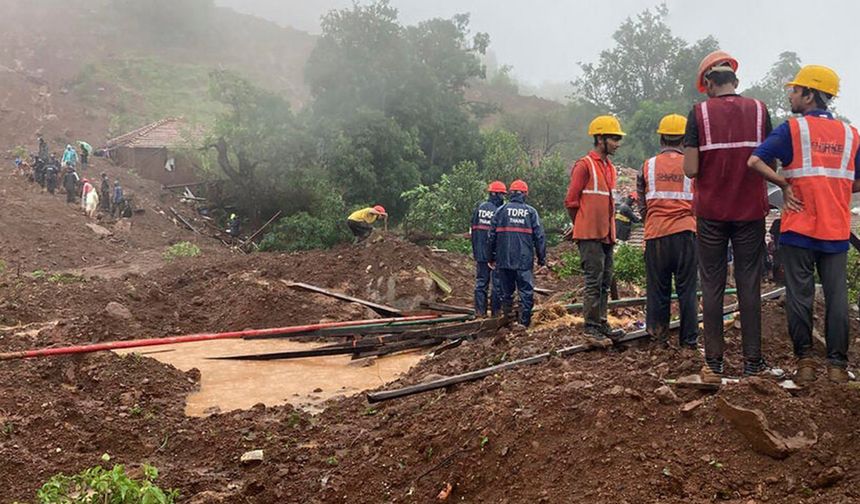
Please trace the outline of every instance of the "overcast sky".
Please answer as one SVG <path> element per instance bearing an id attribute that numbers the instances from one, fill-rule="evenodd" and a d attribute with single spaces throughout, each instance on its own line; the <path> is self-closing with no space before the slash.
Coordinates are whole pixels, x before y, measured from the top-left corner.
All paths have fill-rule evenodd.
<path id="1" fill-rule="evenodd" d="M 860 122 L 860 3 L 843 0 L 724 0 L 718 3 L 697 2 L 692 0 L 666 0 L 670 13 L 668 21 L 674 33 L 691 42 L 711 34 L 740 61 L 739 75 L 742 87 L 761 78 L 782 51 L 790 50 L 798 53 L 804 63 L 824 64 L 833 67 L 842 79 L 842 98 L 836 102 L 841 112 L 854 122 Z M 473 30 L 490 33 L 491 47 L 501 64 L 511 64 L 518 80 L 534 84 L 544 81 L 571 81 L 579 75 L 578 63 L 595 61 L 601 49 L 611 46 L 613 33 L 624 19 L 661 2 L 654 0 L 614 0 L 605 2 L 572 0 L 392 0 L 404 23 L 411 24 L 432 17 L 447 17 L 464 12 L 471 13 Z M 350 7 L 352 0 L 216 0 L 217 3 L 314 33 L 319 33 L 319 17 L 330 9 Z"/>

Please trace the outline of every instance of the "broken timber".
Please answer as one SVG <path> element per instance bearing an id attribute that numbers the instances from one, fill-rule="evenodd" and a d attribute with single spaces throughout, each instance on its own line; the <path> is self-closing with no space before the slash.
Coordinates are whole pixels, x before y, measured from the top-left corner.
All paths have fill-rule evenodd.
<path id="1" fill-rule="evenodd" d="M 470 315 L 474 314 L 474 309 L 467 307 L 450 305 L 439 303 L 423 301 L 418 305 L 422 308 L 440 312 L 453 313 L 466 314 Z"/>
<path id="2" fill-rule="evenodd" d="M 393 307 L 371 302 L 366 300 L 331 291 L 307 284 L 298 282 L 289 282 L 282 280 L 287 286 L 307 290 L 346 301 L 360 304 L 370 308 L 382 316 L 397 317 L 402 316 L 402 311 Z"/>
<path id="3" fill-rule="evenodd" d="M 373 403 L 413 395 L 438 389 L 461 383 L 481 379 L 499 372 L 523 366 L 544 362 L 554 356 L 565 357 L 597 348 L 590 345 L 575 345 L 560 349 L 470 372 L 421 384 L 377 392 L 371 392 L 367 394 L 368 402 Z M 632 332 L 612 342 L 615 346 L 650 337 L 645 329 Z M 784 294 L 786 288 L 781 288 L 774 291 L 761 295 L 762 300 L 774 299 Z M 724 308 L 724 314 L 729 314 L 738 310 L 740 304 L 736 303 Z M 680 325 L 680 321 L 674 321 L 670 324 L 670 328 L 676 328 Z"/>
<path id="4" fill-rule="evenodd" d="M 279 217 L 281 216 L 282 212 L 280 210 L 261 227 L 250 236 L 246 240 L 240 244 L 240 248 L 244 248 L 248 245 L 261 233 Z"/>
<path id="5" fill-rule="evenodd" d="M 176 217 L 189 229 L 195 233 L 201 234 L 199 230 L 198 230 L 172 207 L 169 208 L 175 217 Z"/>

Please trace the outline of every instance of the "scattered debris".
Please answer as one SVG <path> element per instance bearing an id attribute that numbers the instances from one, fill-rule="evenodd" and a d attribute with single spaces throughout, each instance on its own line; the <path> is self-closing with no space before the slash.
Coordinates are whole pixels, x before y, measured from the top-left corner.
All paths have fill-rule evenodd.
<path id="1" fill-rule="evenodd" d="M 246 452 L 241 455 L 240 462 L 243 464 L 248 464 L 256 462 L 262 462 L 264 458 L 264 451 L 261 449 Z"/>
<path id="2" fill-rule="evenodd" d="M 761 410 L 743 408 L 732 404 L 720 396 L 717 400 L 718 409 L 724 418 L 730 422 L 750 443 L 752 447 L 756 452 L 778 459 L 784 459 L 796 451 L 807 448 L 817 443 L 817 434 L 813 433 L 813 438 L 808 438 L 801 433 L 793 437 L 786 437 L 770 428 L 765 414 Z"/>

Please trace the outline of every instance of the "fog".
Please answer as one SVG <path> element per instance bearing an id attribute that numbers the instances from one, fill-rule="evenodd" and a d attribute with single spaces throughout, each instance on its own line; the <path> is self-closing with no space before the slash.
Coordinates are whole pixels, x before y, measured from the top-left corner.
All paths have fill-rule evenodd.
<path id="1" fill-rule="evenodd" d="M 860 119 L 860 67 L 856 64 L 860 39 L 856 27 L 860 4 L 843 0 L 826 0 L 813 3 L 794 0 L 772 1 L 754 1 L 726 0 L 716 5 L 686 0 L 667 0 L 670 11 L 668 22 L 675 34 L 691 42 L 713 34 L 725 49 L 740 59 L 739 75 L 742 87 L 761 78 L 782 51 L 795 51 L 803 62 L 830 65 L 842 78 L 842 97 L 835 103 L 840 112 L 856 122 Z M 601 49 L 612 46 L 612 34 L 624 19 L 660 3 L 653 0 L 616 0 L 612 2 L 541 0 L 433 0 L 391 0 L 399 10 L 403 21 L 410 24 L 432 17 L 447 17 L 464 12 L 471 13 L 473 30 L 490 33 L 492 42 L 491 48 L 501 64 L 513 65 L 516 78 L 522 82 L 537 85 L 543 82 L 569 82 L 581 74 L 577 62 L 597 61 Z M 348 7 L 353 3 L 349 0 L 217 0 L 216 3 L 313 33 L 319 33 L 319 18 L 330 9 Z"/>

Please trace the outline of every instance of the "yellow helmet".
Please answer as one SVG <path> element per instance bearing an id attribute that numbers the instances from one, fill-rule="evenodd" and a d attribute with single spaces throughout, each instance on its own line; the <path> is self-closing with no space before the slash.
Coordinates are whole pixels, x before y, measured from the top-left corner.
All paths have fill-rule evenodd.
<path id="1" fill-rule="evenodd" d="M 625 136 L 626 134 L 622 131 L 620 123 L 616 117 L 608 115 L 603 115 L 595 118 L 590 124 L 588 130 L 588 136 L 605 135 L 612 135 Z"/>
<path id="2" fill-rule="evenodd" d="M 686 131 L 687 118 L 681 115 L 675 114 L 670 114 L 662 118 L 657 129 L 657 133 L 661 135 L 676 136 L 684 135 Z"/>
<path id="3" fill-rule="evenodd" d="M 840 80 L 835 71 L 828 67 L 819 65 L 806 65 L 800 69 L 793 80 L 785 85 L 788 86 L 796 86 L 805 87 L 821 91 L 835 97 L 839 94 Z"/>

